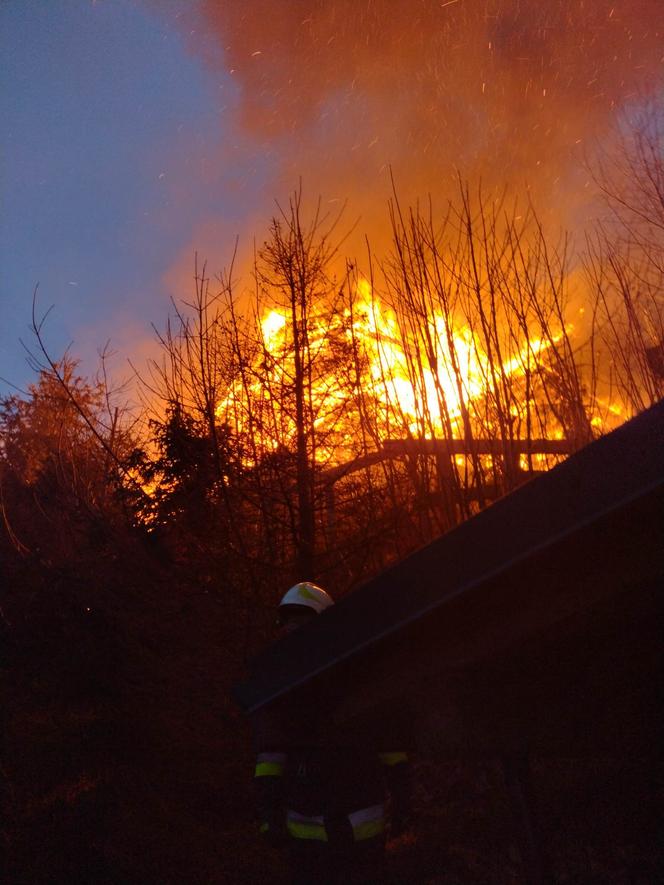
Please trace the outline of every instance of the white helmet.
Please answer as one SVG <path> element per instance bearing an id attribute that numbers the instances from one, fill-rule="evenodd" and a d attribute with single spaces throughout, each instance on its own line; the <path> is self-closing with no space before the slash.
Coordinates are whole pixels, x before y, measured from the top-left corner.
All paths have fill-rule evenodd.
<path id="1" fill-rule="evenodd" d="M 310 582 L 300 582 L 289 589 L 279 603 L 279 607 L 288 606 L 296 606 L 308 608 L 318 614 L 335 603 L 327 592 L 315 584 Z"/>

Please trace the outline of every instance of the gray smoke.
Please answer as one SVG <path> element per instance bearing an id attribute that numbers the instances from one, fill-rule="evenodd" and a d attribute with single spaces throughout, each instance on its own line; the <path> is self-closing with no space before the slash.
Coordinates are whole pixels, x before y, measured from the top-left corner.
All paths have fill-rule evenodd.
<path id="1" fill-rule="evenodd" d="M 538 201 L 566 215 L 576 189 L 583 187 L 582 156 L 606 135 L 616 111 L 662 86 L 664 32 L 661 0 L 363 0 L 202 0 L 198 8 L 206 30 L 214 35 L 221 51 L 207 62 L 232 70 L 241 90 L 240 126 L 279 157 L 279 179 L 274 182 L 274 196 L 283 197 L 302 176 L 306 191 L 331 199 L 350 199 L 354 213 L 363 212 L 365 229 L 383 217 L 391 166 L 403 197 L 448 194 L 456 168 L 473 181 L 480 177 L 488 187 L 529 185 Z"/>

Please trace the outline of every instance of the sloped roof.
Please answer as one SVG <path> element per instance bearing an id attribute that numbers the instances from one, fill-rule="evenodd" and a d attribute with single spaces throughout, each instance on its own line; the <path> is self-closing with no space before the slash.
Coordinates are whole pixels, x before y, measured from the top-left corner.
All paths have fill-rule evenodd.
<path id="1" fill-rule="evenodd" d="M 589 445 L 547 473 L 526 484 L 471 519 L 371 580 L 315 620 L 310 626 L 273 645 L 254 662 L 251 679 L 236 687 L 236 699 L 249 712 L 329 679 L 343 678 L 359 685 L 364 697 L 381 682 L 383 692 L 409 692 L 429 670 L 457 668 L 478 662 L 494 650 L 521 643 L 569 615 L 594 605 L 603 595 L 616 593 L 631 581 L 648 582 L 664 574 L 664 400 L 616 430 Z"/>

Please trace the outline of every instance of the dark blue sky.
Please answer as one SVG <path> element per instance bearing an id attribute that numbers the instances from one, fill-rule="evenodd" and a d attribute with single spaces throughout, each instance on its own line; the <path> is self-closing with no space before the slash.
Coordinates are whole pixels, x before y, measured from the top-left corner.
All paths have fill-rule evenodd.
<path id="1" fill-rule="evenodd" d="M 204 248 L 210 248 L 213 234 L 205 235 L 206 219 L 215 219 L 214 232 L 226 234 L 229 243 L 259 203 L 268 171 L 259 147 L 242 140 L 229 124 L 238 95 L 231 77 L 217 66 L 206 65 L 186 44 L 187 27 L 197 27 L 189 3 L 170 0 L 147 6 L 132 0 L 66 0 L 4 0 L 0 13 L 2 156 L 2 211 L 0 225 L 0 376 L 21 387 L 33 378 L 18 337 L 30 342 L 29 326 L 33 288 L 39 283 L 39 308 L 55 307 L 46 324 L 46 338 L 53 355 L 59 356 L 71 340 L 87 371 L 94 365 L 96 351 L 109 337 L 118 353 L 117 364 L 140 349 L 150 334 L 150 322 L 164 324 L 170 294 L 178 294 L 176 265 L 193 267 L 193 250 L 198 233 Z M 192 43 L 205 39 L 203 32 L 188 34 Z M 191 20 L 184 29 L 181 17 L 184 10 Z"/>

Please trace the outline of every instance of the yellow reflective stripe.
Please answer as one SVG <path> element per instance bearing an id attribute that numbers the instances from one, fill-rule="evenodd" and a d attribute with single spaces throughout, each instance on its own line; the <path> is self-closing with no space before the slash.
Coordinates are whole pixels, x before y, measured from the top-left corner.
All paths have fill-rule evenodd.
<path id="1" fill-rule="evenodd" d="M 296 839 L 313 840 L 327 842 L 328 839 L 323 816 L 305 815 L 301 814 L 293 810 L 288 810 L 287 815 L 287 829 L 290 835 Z"/>
<path id="2" fill-rule="evenodd" d="M 284 767 L 282 763 L 276 762 L 257 762 L 255 769 L 255 777 L 270 776 L 282 776 Z"/>
<path id="3" fill-rule="evenodd" d="M 383 802 L 379 804 L 355 811 L 348 815 L 349 820 L 352 828 L 355 841 L 360 841 L 375 837 L 384 831 L 385 826 L 384 821 L 384 807 Z"/>
<path id="4" fill-rule="evenodd" d="M 326 842 L 328 841 L 327 833 L 324 824 L 308 823 L 287 820 L 287 827 L 289 834 L 293 837 L 299 839 L 314 840 Z"/>
<path id="5" fill-rule="evenodd" d="M 352 828 L 355 841 L 361 841 L 375 837 L 384 832 L 385 824 L 383 819 L 378 819 L 380 820 L 368 821 L 359 824 Z"/>
<path id="6" fill-rule="evenodd" d="M 382 763 L 387 766 L 393 766 L 399 763 L 408 761 L 408 756 L 406 752 L 386 752 L 379 754 L 379 758 Z"/>

